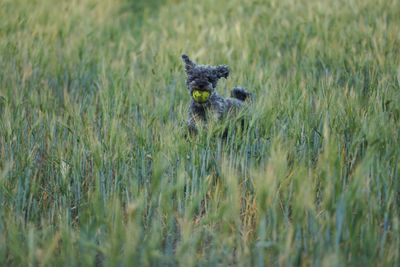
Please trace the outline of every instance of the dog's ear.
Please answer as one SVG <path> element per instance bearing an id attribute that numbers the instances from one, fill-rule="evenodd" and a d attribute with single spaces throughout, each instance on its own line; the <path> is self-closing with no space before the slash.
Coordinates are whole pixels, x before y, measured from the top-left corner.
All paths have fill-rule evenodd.
<path id="1" fill-rule="evenodd" d="M 229 67 L 225 65 L 220 65 L 216 67 L 215 68 L 215 73 L 218 78 L 223 78 L 221 77 L 227 78 L 229 75 Z"/>
<path id="2" fill-rule="evenodd" d="M 186 54 L 184 54 L 183 53 L 182 58 L 185 64 L 185 68 L 186 72 L 188 72 L 192 70 L 196 65 L 193 61 L 192 62 Z"/>

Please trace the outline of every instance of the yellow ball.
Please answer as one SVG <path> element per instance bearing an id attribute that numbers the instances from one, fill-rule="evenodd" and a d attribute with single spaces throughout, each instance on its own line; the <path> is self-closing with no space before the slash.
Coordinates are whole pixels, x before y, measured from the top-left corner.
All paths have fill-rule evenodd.
<path id="1" fill-rule="evenodd" d="M 204 91 L 194 90 L 192 94 L 193 97 L 197 102 L 201 103 L 205 102 L 209 99 L 210 95 L 211 94 L 207 91 Z"/>

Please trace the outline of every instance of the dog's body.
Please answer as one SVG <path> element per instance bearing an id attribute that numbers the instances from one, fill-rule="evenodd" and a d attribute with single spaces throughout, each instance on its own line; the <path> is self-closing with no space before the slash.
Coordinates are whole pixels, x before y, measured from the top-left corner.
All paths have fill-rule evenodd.
<path id="1" fill-rule="evenodd" d="M 233 114 L 242 107 L 245 100 L 250 98 L 251 94 L 244 88 L 236 87 L 231 90 L 231 98 L 224 98 L 218 95 L 215 90 L 219 79 L 223 77 L 227 78 L 229 74 L 229 69 L 226 65 L 210 66 L 197 65 L 192 61 L 186 55 L 182 55 L 182 58 L 185 64 L 185 69 L 187 77 L 186 80 L 186 84 L 191 96 L 193 96 L 193 90 L 208 91 L 210 95 L 206 102 L 199 103 L 192 97 L 189 108 L 188 115 L 188 126 L 190 133 L 197 133 L 196 121 L 200 121 L 206 123 L 210 112 L 216 114 L 218 119 L 222 119 L 226 115 L 230 113 Z"/>

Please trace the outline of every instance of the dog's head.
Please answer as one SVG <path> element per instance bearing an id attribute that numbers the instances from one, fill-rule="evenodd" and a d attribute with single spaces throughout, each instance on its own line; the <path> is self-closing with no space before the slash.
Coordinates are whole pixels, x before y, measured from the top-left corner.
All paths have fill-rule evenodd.
<path id="1" fill-rule="evenodd" d="M 193 97 L 193 92 L 196 91 L 204 92 L 205 91 L 212 95 L 215 91 L 219 79 L 223 77 L 227 78 L 229 74 L 229 70 L 228 66 L 223 65 L 215 66 L 211 66 L 197 65 L 192 61 L 191 61 L 187 55 L 181 55 L 185 65 L 185 71 L 187 76 L 186 79 L 186 84 L 191 96 Z"/>

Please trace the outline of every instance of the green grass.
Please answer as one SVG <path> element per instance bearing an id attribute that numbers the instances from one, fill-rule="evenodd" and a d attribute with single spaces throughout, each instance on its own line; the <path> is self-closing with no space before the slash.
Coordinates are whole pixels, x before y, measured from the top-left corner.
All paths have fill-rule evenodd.
<path id="1" fill-rule="evenodd" d="M 325 266 L 400 266 L 400 2 L 396 0 L 347 0 L 331 1 L 315 0 L 145 1 L 127 0 L 109 1 L 1 0 L 0 9 L 0 265 L 58 266 L 63 265 L 160 265 Z M 248 126 L 245 131 L 233 128 L 225 142 L 217 137 L 222 128 L 216 123 L 195 138 L 185 139 L 185 118 L 190 98 L 185 88 L 184 72 L 180 56 L 184 52 L 200 64 L 228 64 L 232 70 L 229 79 L 220 82 L 218 91 L 225 96 L 234 85 L 247 86 L 256 99 L 249 112 Z"/>

